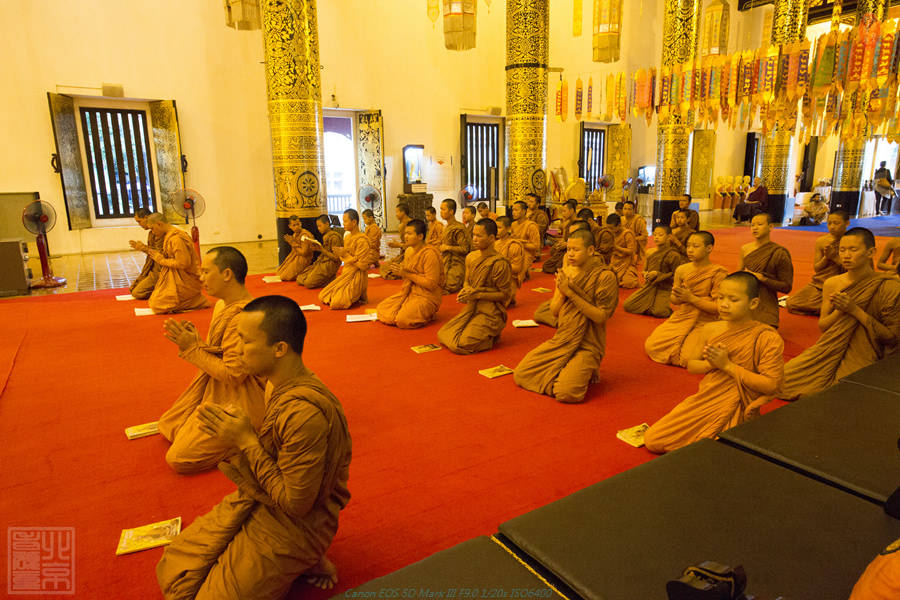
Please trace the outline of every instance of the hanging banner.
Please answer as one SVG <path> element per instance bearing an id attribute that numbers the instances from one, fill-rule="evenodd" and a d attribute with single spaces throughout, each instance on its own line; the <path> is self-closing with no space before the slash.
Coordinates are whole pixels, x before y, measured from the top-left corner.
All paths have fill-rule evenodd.
<path id="1" fill-rule="evenodd" d="M 582 33 L 583 4 L 583 0 L 573 0 L 573 37 L 580 37 Z"/>
<path id="2" fill-rule="evenodd" d="M 620 121 L 623 122 L 627 119 L 627 115 L 628 89 L 626 77 L 624 72 L 619 72 L 616 76 L 616 99 L 617 115 Z"/>
<path id="3" fill-rule="evenodd" d="M 613 119 L 615 112 L 616 100 L 615 81 L 615 77 L 612 73 L 608 74 L 606 79 L 605 102 L 604 121 L 610 121 Z"/>
<path id="4" fill-rule="evenodd" d="M 575 105 L 574 110 L 575 120 L 579 122 L 582 120 L 582 111 L 583 89 L 583 85 L 582 81 L 579 76 L 576 81 L 575 96 Z"/>
<path id="5" fill-rule="evenodd" d="M 594 10 L 593 17 L 593 61 L 606 63 L 619 61 L 620 52 L 620 37 L 622 10 L 622 0 L 594 0 L 593 6 Z"/>
<path id="6" fill-rule="evenodd" d="M 555 116 L 559 121 L 563 121 L 562 114 L 563 107 L 562 98 L 562 81 L 560 80 L 557 84 L 556 88 L 555 99 Z"/>
<path id="7" fill-rule="evenodd" d="M 593 89 L 592 76 L 589 76 L 588 86 L 587 90 L 586 113 L 588 119 L 592 118 L 593 112 Z"/>
<path id="8" fill-rule="evenodd" d="M 561 115 L 561 121 L 564 122 L 567 120 L 568 106 L 568 83 L 564 78 L 561 84 L 560 96 L 561 110 L 560 117 Z"/>

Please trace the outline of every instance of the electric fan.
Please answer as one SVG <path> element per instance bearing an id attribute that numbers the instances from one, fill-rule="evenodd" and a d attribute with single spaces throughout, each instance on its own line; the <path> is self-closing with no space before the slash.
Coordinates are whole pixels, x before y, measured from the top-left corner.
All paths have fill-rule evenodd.
<path id="1" fill-rule="evenodd" d="M 198 256 L 202 256 L 200 251 L 199 234 L 199 230 L 196 225 L 196 218 L 202 216 L 205 211 L 205 201 L 202 195 L 198 191 L 189 188 L 179 191 L 176 203 L 174 207 L 177 213 L 192 223 L 191 232 L 191 237 L 195 247 Z"/>
<path id="2" fill-rule="evenodd" d="M 59 287 L 66 284 L 66 278 L 54 277 L 50 261 L 46 233 L 54 228 L 56 221 L 56 212 L 52 205 L 39 200 L 35 200 L 27 205 L 23 211 L 22 216 L 23 225 L 29 232 L 36 235 L 36 243 L 41 263 L 42 279 L 31 282 L 30 287 L 38 289 Z"/>
<path id="3" fill-rule="evenodd" d="M 460 190 L 458 194 L 458 203 L 460 208 L 464 208 L 475 199 L 476 194 L 476 190 L 474 186 L 468 185 Z"/>
<path id="4" fill-rule="evenodd" d="M 359 189 L 359 205 L 362 210 L 369 209 L 373 209 L 381 203 L 382 199 L 380 191 L 372 185 L 365 185 Z"/>

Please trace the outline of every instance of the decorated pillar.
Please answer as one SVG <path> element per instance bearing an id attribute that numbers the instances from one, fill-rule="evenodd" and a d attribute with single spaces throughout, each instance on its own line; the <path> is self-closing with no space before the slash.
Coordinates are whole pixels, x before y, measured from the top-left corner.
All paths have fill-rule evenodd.
<path id="1" fill-rule="evenodd" d="M 842 138 L 835 156 L 830 203 L 831 210 L 841 209 L 847 211 L 851 218 L 856 217 L 859 210 L 861 194 L 866 137 Z M 859 0 L 857 4 L 857 23 L 861 22 L 866 18 L 873 18 L 877 20 L 883 20 L 886 13 L 886 0 Z M 857 94 L 862 93 L 858 91 L 852 93 Z"/>
<path id="2" fill-rule="evenodd" d="M 268 107 L 272 145 L 277 226 L 279 245 L 279 258 L 283 259 L 290 250 L 283 237 L 290 232 L 288 225 L 290 215 L 299 215 L 310 232 L 317 233 L 314 219 L 327 211 L 324 170 L 323 133 L 319 51 L 315 0 L 261 0 L 260 5 L 263 36 Z"/>
<path id="3" fill-rule="evenodd" d="M 507 204 L 524 199 L 525 193 L 534 192 L 543 197 L 546 189 L 545 158 L 546 152 L 547 76 L 549 41 L 549 0 L 507 0 L 506 53 L 506 112 L 505 145 L 507 172 Z"/>
<path id="4" fill-rule="evenodd" d="M 769 212 L 773 221 L 778 224 L 783 223 L 785 203 L 793 188 L 793 139 L 794 127 L 785 125 L 785 123 L 795 123 L 795 118 L 779 119 L 763 139 L 760 175 L 768 191 Z M 771 38 L 771 43 L 776 45 L 794 43 L 805 39 L 808 13 L 810 0 L 775 0 Z M 786 109 L 796 114 L 797 108 L 794 104 Z"/>
<path id="5" fill-rule="evenodd" d="M 690 137 L 693 129 L 693 116 L 673 111 L 658 121 L 657 136 L 657 153 L 653 217 L 654 226 L 660 223 L 668 224 L 671 214 L 678 208 L 678 200 L 687 192 Z M 664 13 L 662 56 L 662 68 L 670 67 L 696 58 L 699 40 L 701 0 L 665 0 Z"/>

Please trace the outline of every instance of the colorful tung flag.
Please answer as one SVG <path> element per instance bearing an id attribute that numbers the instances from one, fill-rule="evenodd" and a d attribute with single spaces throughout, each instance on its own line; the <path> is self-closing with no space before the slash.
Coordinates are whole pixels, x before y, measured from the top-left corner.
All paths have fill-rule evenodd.
<path id="1" fill-rule="evenodd" d="M 575 102 L 574 113 L 576 121 L 582 121 L 582 111 L 583 89 L 583 85 L 582 81 L 579 76 L 576 81 L 575 96 Z"/>

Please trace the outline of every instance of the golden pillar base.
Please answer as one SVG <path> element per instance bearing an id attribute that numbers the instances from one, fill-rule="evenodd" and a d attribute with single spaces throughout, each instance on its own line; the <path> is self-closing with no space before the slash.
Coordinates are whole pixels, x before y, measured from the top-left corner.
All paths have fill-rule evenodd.
<path id="1" fill-rule="evenodd" d="M 861 190 L 866 140 L 861 138 L 842 141 L 836 153 L 833 175 L 833 184 L 830 205 L 831 210 L 844 209 L 851 218 L 857 215 Z"/>

